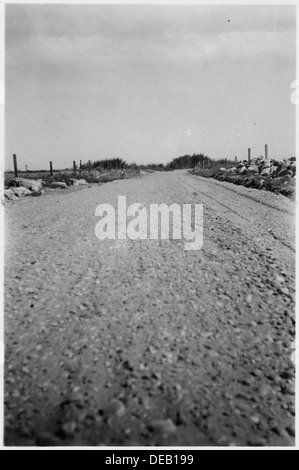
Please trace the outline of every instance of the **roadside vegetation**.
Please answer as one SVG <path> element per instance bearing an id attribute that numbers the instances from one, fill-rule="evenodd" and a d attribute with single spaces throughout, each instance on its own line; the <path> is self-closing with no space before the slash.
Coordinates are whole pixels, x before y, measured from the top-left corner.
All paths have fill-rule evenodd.
<path id="1" fill-rule="evenodd" d="M 23 171 L 19 171 L 19 176 L 33 180 L 42 179 L 44 187 L 53 187 L 53 183 L 58 182 L 63 182 L 68 186 L 72 184 L 71 180 L 78 179 L 84 179 L 88 184 L 95 183 L 101 184 L 117 180 L 122 179 L 139 177 L 143 172 L 166 171 L 171 171 L 179 169 L 189 169 L 191 174 L 215 179 L 254 188 L 268 190 L 278 194 L 282 194 L 290 198 L 294 198 L 295 194 L 295 158 L 291 158 L 292 162 L 271 160 L 271 165 L 287 165 L 290 163 L 292 167 L 284 167 L 282 173 L 260 174 L 260 171 L 251 171 L 246 161 L 238 163 L 232 160 L 224 159 L 215 160 L 201 153 L 190 155 L 188 154 L 174 158 L 168 163 L 152 163 L 145 165 L 138 165 L 135 163 L 127 163 L 127 161 L 119 157 L 108 159 L 98 160 L 93 162 L 83 163 L 75 172 L 73 168 L 68 168 L 61 170 L 53 170 L 52 176 L 48 170 Z M 14 172 L 5 172 L 4 182 L 6 189 L 14 185 Z M 244 169 L 244 165 L 247 165 L 246 171 L 240 174 Z M 258 157 L 257 161 L 264 157 Z"/>
<path id="2" fill-rule="evenodd" d="M 140 175 L 140 171 L 136 164 L 127 164 L 127 162 L 120 158 L 113 158 L 100 161 L 91 162 L 90 167 L 88 163 L 84 164 L 75 172 L 74 172 L 73 168 L 60 170 L 53 170 L 52 176 L 49 171 L 50 170 L 18 171 L 19 177 L 35 180 L 42 179 L 44 187 L 51 187 L 52 183 L 57 182 L 65 182 L 67 186 L 71 185 L 71 180 L 75 179 L 79 180 L 84 179 L 88 184 L 93 183 L 98 183 L 100 184 L 109 182 L 120 179 L 134 178 Z M 15 178 L 14 172 L 5 172 L 4 183 L 6 188 L 12 186 Z"/>
<path id="3" fill-rule="evenodd" d="M 252 171 L 248 171 L 243 174 L 238 174 L 233 171 L 233 167 L 227 169 L 219 167 L 215 167 L 207 169 L 204 169 L 197 167 L 190 170 L 191 174 L 208 178 L 212 178 L 220 181 L 227 182 L 251 188 L 261 189 L 273 192 L 276 194 L 281 194 L 291 199 L 295 199 L 296 182 L 295 173 L 291 174 L 291 172 L 284 172 L 284 174 L 279 174 L 273 173 L 266 175 L 259 174 Z"/>

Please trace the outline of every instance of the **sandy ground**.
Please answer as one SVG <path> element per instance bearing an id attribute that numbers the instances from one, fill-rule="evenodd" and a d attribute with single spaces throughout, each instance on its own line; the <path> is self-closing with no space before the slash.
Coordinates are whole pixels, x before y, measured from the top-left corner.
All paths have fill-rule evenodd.
<path id="1" fill-rule="evenodd" d="M 294 204 L 285 197 L 190 175 L 183 170 L 166 173 L 154 173 L 135 180 L 123 180 L 70 192 L 59 190 L 38 198 L 30 198 L 6 203 L 5 298 L 5 445 L 93 445 L 151 445 L 200 446 L 213 445 L 289 446 L 294 444 L 294 368 L 291 358 L 295 332 L 294 307 L 295 245 Z M 182 240 L 98 240 L 95 235 L 95 208 L 101 203 L 117 204 L 117 195 L 127 195 L 127 204 L 141 202 L 147 207 L 152 203 L 204 203 L 204 245 L 200 251 L 185 251 Z"/>

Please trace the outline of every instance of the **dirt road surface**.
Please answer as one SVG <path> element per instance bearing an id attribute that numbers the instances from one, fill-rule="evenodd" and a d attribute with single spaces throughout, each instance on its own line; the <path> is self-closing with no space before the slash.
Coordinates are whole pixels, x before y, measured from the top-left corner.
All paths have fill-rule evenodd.
<path id="1" fill-rule="evenodd" d="M 134 180 L 124 180 L 74 191 L 55 190 L 49 195 L 6 203 L 5 298 L 5 445 L 97 446 L 112 445 L 229 446 L 294 446 L 294 367 L 291 359 L 295 332 L 294 303 L 294 204 L 282 196 L 189 175 L 185 170 L 166 173 L 153 173 Z M 148 207 L 152 203 L 204 203 L 204 244 L 200 251 L 184 251 L 184 240 L 98 240 L 95 235 L 95 208 L 102 203 L 117 205 L 118 195 L 127 195 L 127 205 L 138 202 Z"/>

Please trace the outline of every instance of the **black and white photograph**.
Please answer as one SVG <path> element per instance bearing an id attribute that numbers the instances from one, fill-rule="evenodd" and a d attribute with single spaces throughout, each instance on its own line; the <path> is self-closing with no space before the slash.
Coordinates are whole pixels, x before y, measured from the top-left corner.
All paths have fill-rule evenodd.
<path id="1" fill-rule="evenodd" d="M 4 3 L 4 157 L 2 166 L 3 274 L 3 449 L 103 450 L 101 465 L 196 465 L 196 450 L 276 449 L 291 450 L 296 448 L 295 370 L 297 361 L 295 323 L 296 106 L 299 101 L 299 82 L 296 78 L 296 2 L 284 3 L 125 3 L 9 2 Z"/>

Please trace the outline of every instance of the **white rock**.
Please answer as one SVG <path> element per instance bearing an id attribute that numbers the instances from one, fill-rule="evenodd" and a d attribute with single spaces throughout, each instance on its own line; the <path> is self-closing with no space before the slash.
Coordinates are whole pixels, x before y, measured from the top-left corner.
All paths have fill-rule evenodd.
<path id="1" fill-rule="evenodd" d="M 156 420 L 151 423 L 151 425 L 154 431 L 159 432 L 163 434 L 168 434 L 176 432 L 176 427 L 172 420 L 171 419 L 168 419 L 164 420 Z"/>
<path id="2" fill-rule="evenodd" d="M 264 168 L 263 168 L 260 174 L 263 175 L 272 173 L 271 172 L 271 167 L 266 167 Z"/>
<path id="3" fill-rule="evenodd" d="M 31 179 L 21 178 L 15 178 L 13 181 L 20 185 L 22 187 L 24 187 L 30 190 L 31 191 L 40 191 L 42 188 L 42 179 L 35 180 Z"/>
<path id="4" fill-rule="evenodd" d="M 257 172 L 258 174 L 259 170 L 259 166 L 254 164 L 250 166 L 249 166 L 248 170 L 251 171 Z"/>
<path id="5" fill-rule="evenodd" d="M 116 399 L 112 399 L 110 402 L 108 409 L 108 414 L 117 416 L 119 418 L 123 417 L 126 413 L 126 409 L 123 404 L 123 403 Z"/>
<path id="6" fill-rule="evenodd" d="M 67 186 L 65 182 L 52 182 L 51 185 L 54 188 L 67 188 Z"/>
<path id="7" fill-rule="evenodd" d="M 24 197 L 32 194 L 32 192 L 28 189 L 24 187 L 15 187 L 17 188 L 12 188 L 13 193 L 17 196 L 20 197 Z"/>
<path id="8" fill-rule="evenodd" d="M 4 194 L 5 198 L 7 198 L 9 200 L 16 200 L 17 198 L 17 197 L 14 193 L 12 189 L 6 189 L 5 191 L 4 189 Z"/>

